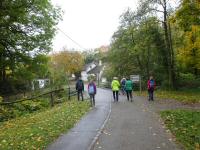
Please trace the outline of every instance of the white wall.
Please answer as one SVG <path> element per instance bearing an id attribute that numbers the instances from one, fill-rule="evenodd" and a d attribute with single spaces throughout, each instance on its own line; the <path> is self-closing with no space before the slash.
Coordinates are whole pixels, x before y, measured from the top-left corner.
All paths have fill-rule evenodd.
<path id="1" fill-rule="evenodd" d="M 81 73 L 81 77 L 83 81 L 88 81 L 88 73 L 87 75 L 86 71 L 82 71 Z"/>

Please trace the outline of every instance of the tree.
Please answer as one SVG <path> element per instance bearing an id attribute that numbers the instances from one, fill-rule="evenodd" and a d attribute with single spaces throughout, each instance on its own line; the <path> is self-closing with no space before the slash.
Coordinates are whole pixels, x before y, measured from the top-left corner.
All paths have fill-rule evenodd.
<path id="1" fill-rule="evenodd" d="M 193 73 L 196 76 L 198 76 L 200 72 L 200 62 L 199 64 L 200 56 L 200 14 L 200 2 L 195 0 L 182 0 L 181 4 L 176 13 L 176 22 L 179 26 L 179 30 L 182 30 L 182 38 L 181 36 L 182 41 L 178 48 L 178 53 L 177 57 L 181 65 L 181 68 L 185 68 L 183 69 Z"/>
<path id="2" fill-rule="evenodd" d="M 200 10 L 200 1 L 196 0 L 181 0 L 181 2 L 180 6 L 176 12 L 176 16 L 177 22 L 181 28 L 185 31 L 190 31 L 192 30 L 192 26 L 199 26 L 200 24 L 200 16 L 199 18 Z"/>
<path id="3" fill-rule="evenodd" d="M 88 64 L 94 61 L 95 59 L 95 55 L 94 51 L 90 50 L 89 51 L 85 51 L 81 54 L 84 56 L 84 63 L 87 64 Z"/>
<path id="4" fill-rule="evenodd" d="M 45 54 L 49 52 L 51 48 L 52 39 L 55 33 L 55 26 L 60 18 L 60 12 L 58 8 L 54 8 L 49 0 L 17 0 L 13 1 L 9 0 L 1 0 L 0 5 L 0 36 L 1 34 L 0 41 L 0 82 L 2 83 L 9 82 L 10 79 L 16 78 L 14 73 L 22 66 L 27 66 L 31 65 L 33 59 L 39 54 Z"/>
<path id="5" fill-rule="evenodd" d="M 121 24 L 118 30 L 114 34 L 112 39 L 111 50 L 109 54 L 110 65 L 112 66 L 114 74 L 119 76 L 128 76 L 132 74 L 139 74 L 143 76 L 146 81 L 149 75 L 154 72 L 158 72 L 163 77 L 166 73 L 164 69 L 163 69 L 166 65 L 166 55 L 165 50 L 164 39 L 162 35 L 161 28 L 158 19 L 155 17 L 148 17 L 138 18 L 137 14 L 128 9 L 126 12 L 121 15 Z"/>
<path id="6" fill-rule="evenodd" d="M 164 33 L 167 58 L 167 62 L 168 74 L 169 81 L 168 83 L 170 88 L 174 88 L 175 86 L 175 66 L 175 62 L 174 51 L 172 43 L 171 30 L 169 19 L 170 15 L 170 13 L 172 10 L 172 8 L 170 6 L 170 2 L 166 0 L 150 0 L 152 1 L 146 0 L 142 0 L 140 4 L 140 6 L 138 10 L 138 14 L 142 15 L 141 16 L 145 15 L 149 15 L 149 13 L 157 12 L 162 14 L 162 19 L 161 21 L 163 25 L 163 29 Z"/>
<path id="7" fill-rule="evenodd" d="M 53 80 L 59 82 L 59 84 L 62 84 L 69 79 L 67 78 L 72 74 L 76 74 L 81 72 L 83 68 L 83 65 L 84 61 L 82 55 L 77 51 L 69 51 L 65 49 L 62 51 L 58 52 L 51 55 L 50 68 Z"/>

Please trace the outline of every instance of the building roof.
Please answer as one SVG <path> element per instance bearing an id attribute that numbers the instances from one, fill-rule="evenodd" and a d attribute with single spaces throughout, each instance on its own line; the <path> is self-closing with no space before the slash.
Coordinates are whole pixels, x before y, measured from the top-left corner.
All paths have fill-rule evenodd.
<path id="1" fill-rule="evenodd" d="M 97 65 L 93 62 L 90 63 L 86 64 L 85 64 L 82 70 L 83 71 L 85 71 L 93 64 Z"/>
<path id="2" fill-rule="evenodd" d="M 91 74 L 95 74 L 100 73 L 103 67 L 104 66 L 97 66 L 95 67 L 86 73 Z"/>

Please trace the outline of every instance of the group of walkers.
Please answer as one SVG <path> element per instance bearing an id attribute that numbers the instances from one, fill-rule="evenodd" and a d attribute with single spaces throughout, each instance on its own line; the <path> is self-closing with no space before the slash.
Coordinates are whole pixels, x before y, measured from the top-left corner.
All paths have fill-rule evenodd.
<path id="1" fill-rule="evenodd" d="M 119 82 L 117 77 L 114 77 L 112 83 L 111 82 L 111 87 L 112 89 L 114 102 L 118 102 L 119 98 L 119 92 L 121 88 L 121 91 L 122 95 L 126 95 L 127 96 L 127 100 L 133 102 L 133 98 L 132 91 L 133 93 L 134 84 L 132 80 L 129 79 L 131 78 L 121 78 L 123 79 Z M 89 96 L 90 96 L 91 106 L 95 106 L 95 96 L 97 92 L 96 84 L 95 84 L 94 80 L 90 80 L 87 87 Z M 153 76 L 150 76 L 150 77 L 147 83 L 148 95 L 149 95 L 148 98 L 149 101 L 153 101 L 154 99 L 154 95 L 153 97 L 154 90 L 156 86 L 155 79 L 154 81 Z M 78 100 L 79 102 L 81 96 L 83 102 L 84 99 L 83 96 L 84 87 L 84 84 L 81 78 L 79 78 L 76 83 L 77 97 L 78 95 Z"/>
<path id="2" fill-rule="evenodd" d="M 131 81 L 130 78 L 122 78 L 121 82 L 119 82 L 117 77 L 114 77 L 112 83 L 111 82 L 111 87 L 113 92 L 113 96 L 114 102 L 118 102 L 119 98 L 119 93 L 121 87 L 121 91 L 122 95 L 125 95 L 126 94 L 128 102 L 130 100 L 132 103 L 133 99 L 133 95 L 132 94 L 134 86 L 132 79 Z M 154 81 L 153 76 L 150 76 L 150 78 L 147 83 L 148 95 L 149 95 L 148 98 L 149 101 L 153 101 L 154 100 L 153 96 L 154 90 L 156 86 L 155 79 Z"/>
<path id="3" fill-rule="evenodd" d="M 122 94 L 125 95 L 125 94 L 127 95 L 127 99 L 129 102 L 129 99 L 132 103 L 133 99 L 132 93 L 133 89 L 133 84 L 132 80 L 129 79 L 131 78 L 122 78 L 121 82 L 119 84 L 118 78 L 116 77 L 114 77 L 112 83 L 111 82 L 111 87 L 113 92 L 113 96 L 114 102 L 118 102 L 119 98 L 119 94 L 120 88 L 121 87 Z"/>
<path id="4" fill-rule="evenodd" d="M 91 105 L 91 106 L 95 106 L 95 97 L 97 90 L 96 85 L 94 81 L 95 80 L 90 80 L 90 81 L 87 88 L 88 88 L 88 93 L 90 97 Z M 76 83 L 76 89 L 78 98 L 78 102 L 80 99 L 80 95 L 81 97 L 83 102 L 84 98 L 83 97 L 84 85 L 83 80 L 80 78 L 79 78 Z"/>

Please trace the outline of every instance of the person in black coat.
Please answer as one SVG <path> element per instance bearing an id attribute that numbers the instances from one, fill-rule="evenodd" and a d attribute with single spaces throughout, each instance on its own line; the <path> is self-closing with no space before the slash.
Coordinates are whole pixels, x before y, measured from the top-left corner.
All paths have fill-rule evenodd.
<path id="1" fill-rule="evenodd" d="M 76 83 L 76 87 L 78 100 L 80 100 L 80 94 L 83 102 L 83 97 L 84 85 L 83 81 L 79 76 L 79 78 Z"/>

